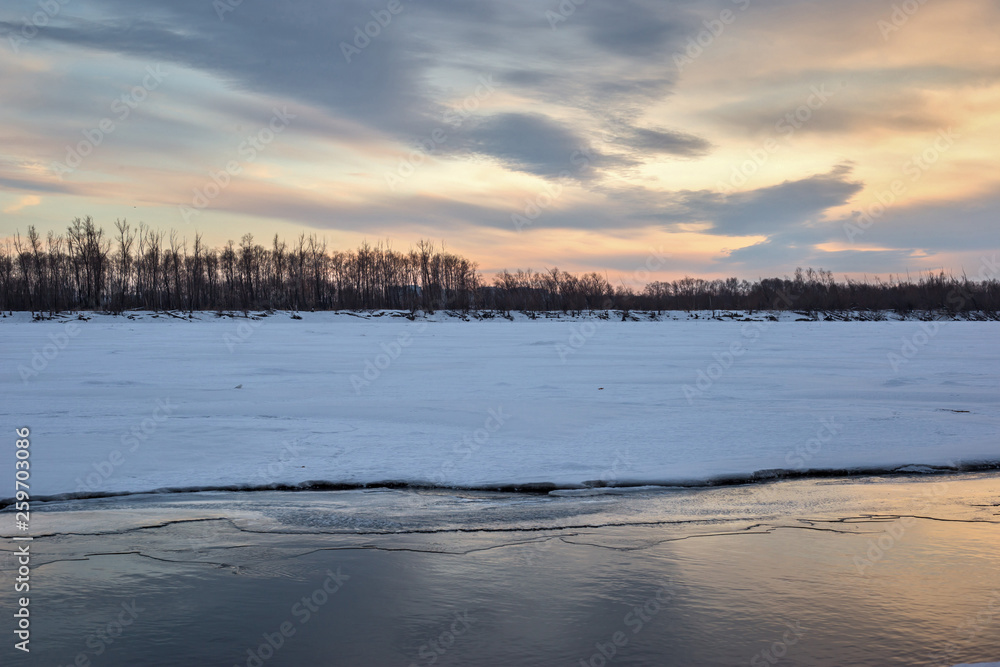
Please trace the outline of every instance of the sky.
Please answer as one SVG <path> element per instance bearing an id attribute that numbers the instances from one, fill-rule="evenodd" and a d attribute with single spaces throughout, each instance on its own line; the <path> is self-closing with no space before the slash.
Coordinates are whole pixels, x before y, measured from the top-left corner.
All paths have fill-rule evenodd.
<path id="1" fill-rule="evenodd" d="M 190 242 L 198 231 L 211 246 L 252 233 L 259 242 L 317 233 L 334 249 L 381 241 L 403 251 L 428 238 L 477 261 L 482 272 L 520 268 L 600 271 L 626 282 L 682 277 L 780 277 L 800 266 L 829 269 L 839 277 L 945 271 L 976 276 L 1000 250 L 1000 38 L 1000 4 L 992 0 L 359 0 L 5 0 L 0 12 L 0 239 L 28 229 L 63 231 L 72 218 L 90 215 L 109 232 L 117 218 L 169 231 Z"/>

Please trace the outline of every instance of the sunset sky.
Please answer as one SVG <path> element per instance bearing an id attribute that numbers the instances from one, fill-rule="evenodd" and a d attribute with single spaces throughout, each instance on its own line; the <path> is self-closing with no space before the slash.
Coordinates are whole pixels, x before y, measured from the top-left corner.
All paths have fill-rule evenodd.
<path id="1" fill-rule="evenodd" d="M 335 248 L 386 240 L 402 251 L 426 237 L 477 260 L 485 273 L 502 268 L 601 270 L 627 281 L 656 252 L 656 277 L 773 276 L 810 266 L 849 275 L 943 270 L 974 275 L 1000 248 L 1000 38 L 1000 4 L 992 0 L 689 0 L 490 0 L 277 0 L 6 0 L 0 10 L 0 238 L 35 227 L 62 232 L 73 217 L 91 215 L 109 231 L 117 217 L 177 232 L 190 241 L 198 230 L 212 246 L 251 232 L 261 242 L 317 232 Z"/>

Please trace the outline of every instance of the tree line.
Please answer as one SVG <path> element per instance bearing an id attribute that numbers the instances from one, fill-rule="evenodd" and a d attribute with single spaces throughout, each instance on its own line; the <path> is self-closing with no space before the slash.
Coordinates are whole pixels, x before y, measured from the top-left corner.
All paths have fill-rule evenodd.
<path id="1" fill-rule="evenodd" d="M 995 271 L 982 272 L 974 279 L 936 273 L 910 279 L 835 280 L 830 271 L 808 269 L 783 278 L 706 280 L 694 278 L 651 282 L 641 289 L 614 284 L 597 272 L 577 276 L 557 269 L 501 271 L 488 284 L 479 272 L 476 263 L 423 240 L 405 253 L 383 244 L 364 244 L 353 250 L 334 250 L 314 235 L 301 235 L 290 245 L 276 235 L 267 247 L 248 234 L 219 248 L 206 247 L 198 233 L 190 244 L 173 231 L 169 235 L 141 224 L 136 227 L 119 220 L 110 235 L 87 217 L 74 219 L 62 236 L 49 231 L 44 240 L 32 226 L 0 245 L 0 310 L 56 313 L 83 309 L 119 313 L 129 310 L 178 311 L 321 310 L 468 310 L 578 313 L 597 310 L 642 311 L 691 310 L 783 310 L 807 312 L 867 311 L 974 313 L 994 319 L 1000 309 L 1000 284 Z"/>

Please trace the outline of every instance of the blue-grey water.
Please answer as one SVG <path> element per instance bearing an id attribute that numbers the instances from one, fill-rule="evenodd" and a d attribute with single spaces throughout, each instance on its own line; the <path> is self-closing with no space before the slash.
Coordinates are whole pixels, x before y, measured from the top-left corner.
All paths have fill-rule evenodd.
<path id="1" fill-rule="evenodd" d="M 547 495 L 394 491 L 215 493 L 156 495 L 57 502 L 35 507 L 31 589 L 31 654 L 14 651 L 10 609 L 15 605 L 10 539 L 0 554 L 0 601 L 4 610 L 2 665 L 201 665 L 231 667 L 354 665 L 947 665 L 1000 658 L 1000 476 L 982 474 L 913 480 L 883 479 L 804 481 L 731 488 Z"/>

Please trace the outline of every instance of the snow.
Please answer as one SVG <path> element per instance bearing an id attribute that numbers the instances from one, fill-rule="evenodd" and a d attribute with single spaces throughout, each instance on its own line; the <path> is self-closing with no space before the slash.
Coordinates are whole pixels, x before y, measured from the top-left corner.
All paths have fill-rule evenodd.
<path id="1" fill-rule="evenodd" d="M 596 480 L 620 484 L 689 481 L 775 469 L 915 466 L 913 471 L 965 461 L 1000 461 L 1000 355 L 998 322 L 797 322 L 791 313 L 778 322 L 716 321 L 674 313 L 661 322 L 558 318 L 470 321 L 440 315 L 414 321 L 387 312 L 375 317 L 341 313 L 277 313 L 259 320 L 201 314 L 196 321 L 145 313 L 130 318 L 101 315 L 34 323 L 23 313 L 0 320 L 0 383 L 5 424 L 31 427 L 32 495 L 323 481 L 352 484 L 391 481 L 471 486 L 540 482 L 575 488 Z"/>

